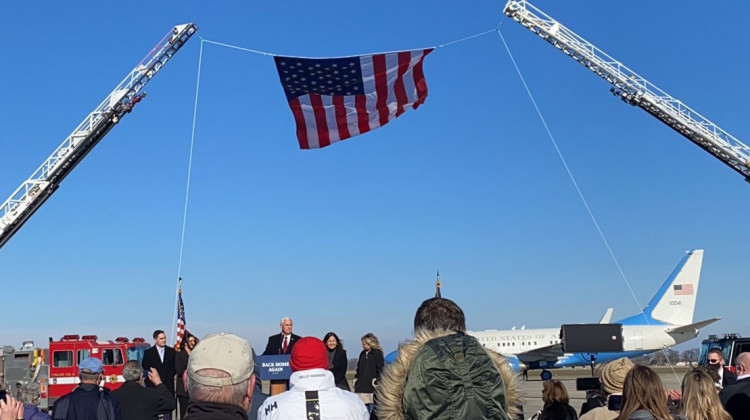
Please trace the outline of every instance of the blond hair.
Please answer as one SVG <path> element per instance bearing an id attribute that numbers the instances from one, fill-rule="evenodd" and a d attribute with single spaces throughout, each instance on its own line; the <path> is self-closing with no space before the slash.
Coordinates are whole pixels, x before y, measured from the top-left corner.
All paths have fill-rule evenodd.
<path id="1" fill-rule="evenodd" d="M 366 343 L 373 349 L 377 349 L 382 351 L 378 338 L 372 333 L 367 333 L 361 337 L 361 341 L 365 342 Z"/>
<path id="2" fill-rule="evenodd" d="M 693 369 L 684 376 L 682 383 L 682 392 L 681 407 L 680 411 L 684 416 L 686 420 L 732 420 L 732 418 L 723 408 L 715 388 L 715 382 L 708 373 L 700 369 Z"/>
<path id="3" fill-rule="evenodd" d="M 668 420 L 672 418 L 667 408 L 667 398 L 665 389 L 658 375 L 655 371 L 646 366 L 640 365 L 635 365 L 626 375 L 623 388 L 622 406 L 617 420 L 628 420 L 633 413 L 640 408 L 649 411 L 656 420 Z"/>

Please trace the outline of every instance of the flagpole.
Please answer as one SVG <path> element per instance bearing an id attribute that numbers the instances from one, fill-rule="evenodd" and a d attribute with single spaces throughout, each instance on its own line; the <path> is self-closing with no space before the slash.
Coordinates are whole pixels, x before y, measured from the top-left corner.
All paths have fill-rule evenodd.
<path id="1" fill-rule="evenodd" d="M 181 293 L 182 279 L 181 277 L 178 277 L 177 295 L 176 297 L 175 310 L 173 314 L 172 328 L 171 331 L 170 336 L 174 337 L 176 343 L 176 333 L 175 331 L 177 319 L 177 313 L 179 310 L 179 304 L 178 304 L 180 297 Z"/>

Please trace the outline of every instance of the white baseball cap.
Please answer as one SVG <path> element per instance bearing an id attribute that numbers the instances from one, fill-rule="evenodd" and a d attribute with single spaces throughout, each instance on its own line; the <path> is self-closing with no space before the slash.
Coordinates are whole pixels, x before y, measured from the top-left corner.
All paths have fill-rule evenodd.
<path id="1" fill-rule="evenodd" d="M 197 383 L 207 386 L 220 387 L 234 385 L 246 381 L 251 377 L 254 367 L 252 348 L 248 341 L 232 333 L 219 332 L 207 335 L 196 346 L 190 354 L 188 365 L 188 377 Z M 201 375 L 200 371 L 204 369 L 214 369 L 226 372 L 230 377 L 217 377 Z"/>

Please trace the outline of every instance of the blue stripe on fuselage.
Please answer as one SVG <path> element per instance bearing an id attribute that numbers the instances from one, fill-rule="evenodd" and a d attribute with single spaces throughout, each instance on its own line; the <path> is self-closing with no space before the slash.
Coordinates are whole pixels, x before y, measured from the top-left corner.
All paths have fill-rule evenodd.
<path id="1" fill-rule="evenodd" d="M 658 350 L 637 350 L 639 351 L 634 351 L 610 353 L 601 353 L 595 354 L 595 363 L 604 363 L 624 357 L 633 358 L 642 356 Z M 554 367 L 586 366 L 590 364 L 590 355 L 587 353 L 576 353 L 569 355 L 555 363 Z"/>

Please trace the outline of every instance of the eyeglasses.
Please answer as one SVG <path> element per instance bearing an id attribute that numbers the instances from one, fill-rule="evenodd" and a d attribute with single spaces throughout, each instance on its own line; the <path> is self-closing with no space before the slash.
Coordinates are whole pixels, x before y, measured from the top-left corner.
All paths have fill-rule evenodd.
<path id="1" fill-rule="evenodd" d="M 720 363 L 720 360 L 716 359 L 709 359 L 708 362 L 710 364 L 715 364 Z"/>

